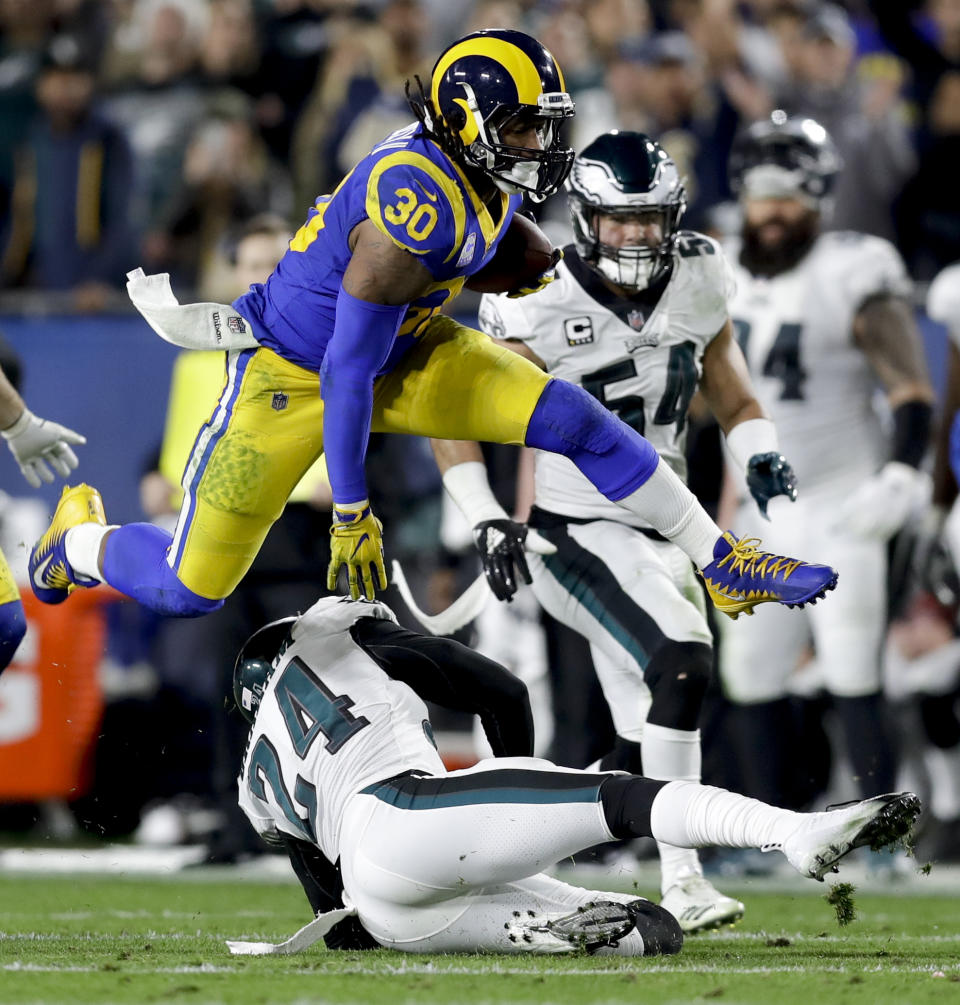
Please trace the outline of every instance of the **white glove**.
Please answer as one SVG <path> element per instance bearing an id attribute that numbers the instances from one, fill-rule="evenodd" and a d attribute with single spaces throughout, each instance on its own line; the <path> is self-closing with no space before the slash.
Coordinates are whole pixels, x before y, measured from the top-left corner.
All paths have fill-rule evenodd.
<path id="1" fill-rule="evenodd" d="M 840 508 L 832 526 L 833 530 L 852 534 L 859 537 L 887 540 L 903 526 L 913 511 L 922 504 L 931 487 L 929 477 L 903 462 L 890 461 L 876 474 L 864 482 L 846 501 Z"/>
<path id="2" fill-rule="evenodd" d="M 86 444 L 85 437 L 59 424 L 36 417 L 29 409 L 25 409 L 19 419 L 11 426 L 1 431 L 25 478 L 32 487 L 39 488 L 42 482 L 52 483 L 55 477 L 47 462 L 64 478 L 78 466 L 78 459 L 69 444 Z"/>

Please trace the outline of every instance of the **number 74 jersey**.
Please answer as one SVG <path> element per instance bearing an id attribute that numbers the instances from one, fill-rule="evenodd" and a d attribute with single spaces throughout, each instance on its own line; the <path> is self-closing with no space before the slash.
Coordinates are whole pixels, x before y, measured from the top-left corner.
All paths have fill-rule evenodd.
<path id="1" fill-rule="evenodd" d="M 772 278 L 752 276 L 739 262 L 739 241 L 727 245 L 738 288 L 729 308 L 758 398 L 776 423 L 780 448 L 795 468 L 801 493 L 827 486 L 840 493 L 875 472 L 886 458 L 885 440 L 874 404 L 875 379 L 866 358 L 853 339 L 853 321 L 863 305 L 876 295 L 909 295 L 909 280 L 897 251 L 884 239 L 853 232 L 833 232 L 821 235 L 798 265 Z"/>
<path id="2" fill-rule="evenodd" d="M 495 338 L 523 340 L 543 361 L 551 375 L 577 383 L 653 444 L 661 456 L 681 477 L 686 477 L 685 446 L 688 406 L 700 380 L 704 350 L 723 327 L 728 316 L 727 302 L 734 290 L 733 276 L 719 245 L 709 237 L 682 230 L 668 280 L 627 299 L 613 293 L 579 257 L 574 246 L 565 247 L 556 280 L 539 293 L 520 299 L 488 294 L 482 298 L 479 317 L 481 328 Z M 537 450 L 535 460 L 535 503 L 544 510 L 580 519 L 608 519 L 640 527 L 649 525 L 603 496 L 567 457 Z"/>

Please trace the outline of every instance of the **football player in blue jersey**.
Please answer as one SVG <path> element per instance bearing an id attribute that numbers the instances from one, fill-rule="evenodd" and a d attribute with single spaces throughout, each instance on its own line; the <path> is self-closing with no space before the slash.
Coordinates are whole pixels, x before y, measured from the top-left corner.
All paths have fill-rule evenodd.
<path id="1" fill-rule="evenodd" d="M 647 441 L 574 384 L 551 378 L 536 366 L 439 311 L 492 257 L 524 194 L 540 201 L 560 188 L 574 156 L 559 138 L 559 127 L 574 111 L 559 65 L 541 43 L 518 31 L 493 29 L 469 34 L 443 51 L 427 88 L 410 92 L 416 122 L 386 138 L 314 207 L 270 279 L 238 299 L 228 324 L 252 328 L 258 346 L 226 353 L 226 381 L 216 410 L 198 435 L 183 477 L 184 499 L 174 536 L 146 524 L 107 527 L 97 491 L 85 485 L 66 489 L 51 525 L 31 553 L 31 581 L 40 599 L 60 603 L 72 588 L 105 582 L 161 613 L 193 617 L 217 609 L 241 579 L 300 476 L 324 451 L 334 499 L 329 588 L 345 565 L 352 597 L 386 586 L 380 523 L 370 510 L 364 468 L 368 436 L 375 431 L 530 445 L 567 455 L 604 495 L 642 516 L 689 555 L 709 585 L 715 602 L 733 615 L 767 601 L 801 604 L 834 587 L 834 570 L 764 553 L 751 541 L 724 535 Z"/>

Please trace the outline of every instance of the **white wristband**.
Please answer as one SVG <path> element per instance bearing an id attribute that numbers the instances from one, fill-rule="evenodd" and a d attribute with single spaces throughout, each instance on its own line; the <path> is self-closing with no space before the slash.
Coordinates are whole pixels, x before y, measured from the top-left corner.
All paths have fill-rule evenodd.
<path id="1" fill-rule="evenodd" d="M 472 528 L 484 520 L 509 519 L 507 514 L 497 501 L 489 485 L 486 468 L 482 462 L 468 461 L 456 465 L 448 469 L 443 476 L 443 485 Z"/>
<path id="2" fill-rule="evenodd" d="M 779 453 L 778 439 L 775 425 L 772 420 L 765 418 L 758 418 L 742 421 L 726 434 L 726 444 L 739 470 L 745 472 L 750 458 L 757 454 L 774 452 Z"/>
<path id="3" fill-rule="evenodd" d="M 9 440 L 14 438 L 21 434 L 31 423 L 34 415 L 26 407 L 20 416 L 14 423 L 4 430 L 0 431 L 5 439 Z"/>

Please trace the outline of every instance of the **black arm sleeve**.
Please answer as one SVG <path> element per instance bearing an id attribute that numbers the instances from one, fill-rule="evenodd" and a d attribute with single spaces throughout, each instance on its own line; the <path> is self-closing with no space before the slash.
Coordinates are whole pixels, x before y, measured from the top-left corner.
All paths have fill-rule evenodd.
<path id="1" fill-rule="evenodd" d="M 450 709 L 478 714 L 495 756 L 531 756 L 533 749 L 533 721 L 526 685 L 500 665 L 451 639 L 427 636 L 407 630 L 390 621 L 372 618 L 360 618 L 350 629 L 352 637 L 390 677 L 408 685 L 423 699 Z"/>
<path id="2" fill-rule="evenodd" d="M 314 844 L 286 836 L 282 839 L 295 873 L 300 881 L 315 916 L 342 907 L 343 882 L 339 868 L 331 863 Z M 323 939 L 328 949 L 357 950 L 379 948 L 378 943 L 365 931 L 357 917 L 349 917 L 335 925 Z"/>

